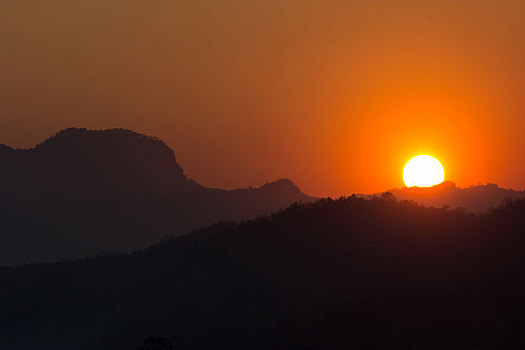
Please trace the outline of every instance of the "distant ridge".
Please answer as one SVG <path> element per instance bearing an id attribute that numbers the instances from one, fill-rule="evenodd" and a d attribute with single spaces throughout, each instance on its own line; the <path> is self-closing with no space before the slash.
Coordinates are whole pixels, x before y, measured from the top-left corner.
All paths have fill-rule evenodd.
<path id="1" fill-rule="evenodd" d="M 230 191 L 206 188 L 186 177 L 173 152 L 162 140 L 124 129 L 94 130 L 72 128 L 61 131 L 31 149 L 16 149 L 0 144 L 0 163 L 2 167 L 0 174 L 0 265 L 52 260 L 89 255 L 102 251 L 127 250 L 144 247 L 169 234 L 181 234 L 203 225 L 222 220 L 240 220 L 270 213 L 298 201 L 307 201 L 313 198 L 303 193 L 290 180 L 282 179 L 254 189 L 241 189 Z"/>
<path id="2" fill-rule="evenodd" d="M 505 203 L 505 200 L 512 199 L 525 198 L 525 191 L 515 191 L 511 189 L 504 189 L 495 184 L 489 184 L 473 186 L 464 188 L 458 188 L 452 181 L 447 181 L 432 187 L 416 187 L 396 189 L 389 190 L 395 197 L 401 200 L 411 200 L 427 206 L 439 207 L 448 206 L 451 208 L 463 208 L 468 212 L 476 213 L 477 212 L 485 212 L 492 208 L 497 207 Z"/>

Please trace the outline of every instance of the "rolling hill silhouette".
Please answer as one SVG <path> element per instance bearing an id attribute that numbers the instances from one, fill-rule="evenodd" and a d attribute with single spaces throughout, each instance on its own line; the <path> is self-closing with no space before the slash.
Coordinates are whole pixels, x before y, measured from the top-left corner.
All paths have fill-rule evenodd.
<path id="1" fill-rule="evenodd" d="M 493 210 L 490 214 L 467 214 L 463 211 L 422 207 L 412 202 L 397 202 L 390 194 L 368 200 L 355 197 L 293 205 L 280 213 L 241 223 L 217 223 L 188 235 L 170 238 L 150 248 L 128 255 L 109 255 L 69 262 L 0 269 L 0 349 L 49 350 L 89 349 L 110 350 L 137 349 L 144 338 L 158 337 L 157 344 L 172 343 L 175 349 L 424 349 L 522 349 L 525 342 L 524 296 L 525 201 L 508 201 L 507 206 Z"/>
<path id="2" fill-rule="evenodd" d="M 463 208 L 468 212 L 476 213 L 477 212 L 486 212 L 492 208 L 500 206 L 508 199 L 512 199 L 525 198 L 525 191 L 517 191 L 501 188 L 494 184 L 478 185 L 465 188 L 459 188 L 452 182 L 446 181 L 432 187 L 416 187 L 396 189 L 388 191 L 401 200 L 412 200 L 426 206 L 440 207 L 447 206 L 454 208 Z"/>
<path id="3" fill-rule="evenodd" d="M 0 146 L 0 163 L 2 167 L 0 174 L 0 265 L 84 256 L 102 251 L 127 250 L 144 247 L 169 234 L 180 234 L 215 221 L 247 219 L 283 208 L 293 202 L 313 199 L 303 193 L 289 180 L 282 179 L 255 189 L 242 189 L 230 191 L 206 188 L 187 178 L 176 161 L 173 151 L 161 140 L 121 129 L 99 131 L 73 128 L 64 130 L 33 148 L 25 150 L 13 149 L 4 145 Z"/>

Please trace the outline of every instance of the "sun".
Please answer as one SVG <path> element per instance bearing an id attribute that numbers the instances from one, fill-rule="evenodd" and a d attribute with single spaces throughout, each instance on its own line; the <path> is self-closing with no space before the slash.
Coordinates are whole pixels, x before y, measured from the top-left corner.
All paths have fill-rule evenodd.
<path id="1" fill-rule="evenodd" d="M 407 187 L 411 187 L 415 186 L 420 187 L 428 187 L 436 185 L 444 181 L 444 169 L 440 162 L 434 157 L 426 155 L 420 155 L 413 158 L 405 165 L 403 173 L 404 181 Z"/>

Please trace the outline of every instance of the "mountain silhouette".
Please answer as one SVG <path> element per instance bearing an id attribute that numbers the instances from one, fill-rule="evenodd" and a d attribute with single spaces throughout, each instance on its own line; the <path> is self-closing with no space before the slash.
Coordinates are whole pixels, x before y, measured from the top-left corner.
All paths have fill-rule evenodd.
<path id="1" fill-rule="evenodd" d="M 411 200 L 426 206 L 439 207 L 448 206 L 452 208 L 463 208 L 468 212 L 476 213 L 477 212 L 485 212 L 495 207 L 502 205 L 506 200 L 511 199 L 525 198 L 525 191 L 517 191 L 501 188 L 494 184 L 478 185 L 465 188 L 459 188 L 452 182 L 446 181 L 442 183 L 431 187 L 415 187 L 395 189 L 388 191 L 401 200 Z"/>
<path id="2" fill-rule="evenodd" d="M 290 180 L 282 179 L 254 189 L 225 190 L 206 188 L 187 178 L 175 158 L 173 151 L 161 140 L 123 129 L 95 130 L 72 128 L 60 132 L 31 149 L 13 149 L 4 145 L 0 146 L 0 163 L 2 167 L 0 174 L 0 265 L 6 265 L 84 256 L 102 251 L 128 250 L 144 247 L 169 234 L 180 234 L 215 221 L 247 219 L 283 208 L 294 202 L 313 199 L 303 193 Z"/>
<path id="3" fill-rule="evenodd" d="M 468 214 L 460 210 L 428 208 L 406 201 L 398 201 L 387 194 L 367 200 L 356 196 L 334 200 L 326 199 L 292 206 L 278 213 L 241 223 L 225 222 L 213 224 L 187 235 L 169 238 L 147 249 L 124 255 L 104 255 L 81 260 L 0 269 L 0 348 L 32 350 L 116 350 L 161 348 L 202 350 L 221 349 L 471 349 L 522 349 L 525 342 L 524 296 L 525 200 L 510 201 L 488 214 Z"/>

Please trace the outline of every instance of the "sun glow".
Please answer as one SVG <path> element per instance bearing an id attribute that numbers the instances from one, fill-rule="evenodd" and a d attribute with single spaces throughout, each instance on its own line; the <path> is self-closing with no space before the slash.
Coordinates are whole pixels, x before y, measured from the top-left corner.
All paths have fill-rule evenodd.
<path id="1" fill-rule="evenodd" d="M 428 187 L 436 185 L 444 181 L 444 170 L 441 164 L 436 158 L 426 155 L 420 155 L 411 159 L 405 166 L 403 174 L 404 181 L 407 187 L 411 187 L 415 186 L 420 187 Z"/>

